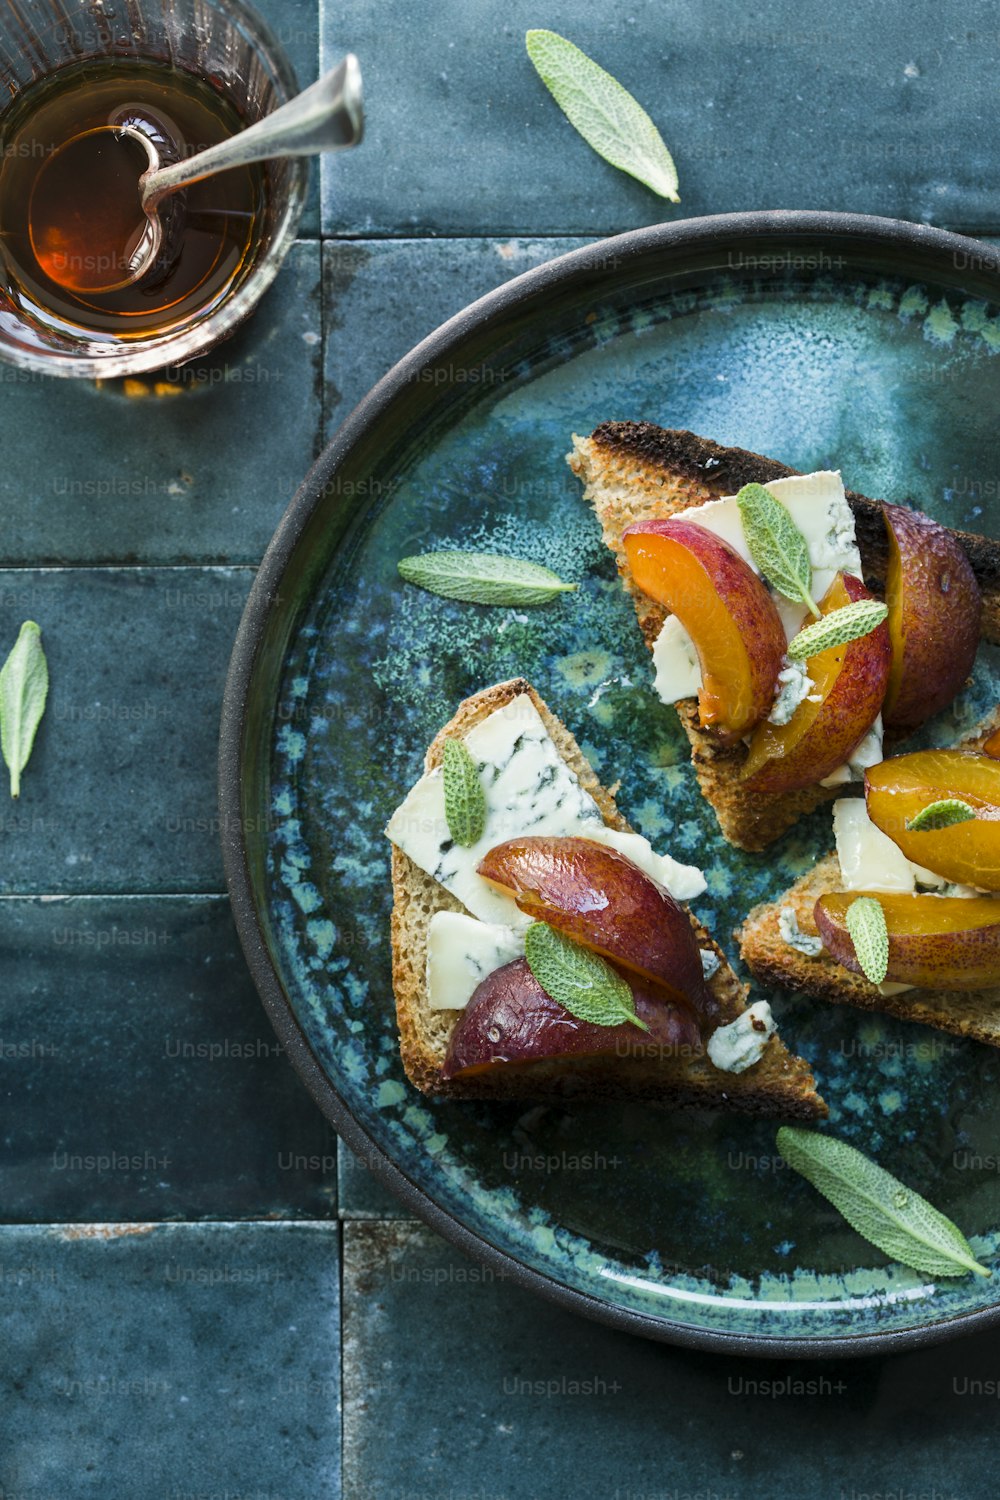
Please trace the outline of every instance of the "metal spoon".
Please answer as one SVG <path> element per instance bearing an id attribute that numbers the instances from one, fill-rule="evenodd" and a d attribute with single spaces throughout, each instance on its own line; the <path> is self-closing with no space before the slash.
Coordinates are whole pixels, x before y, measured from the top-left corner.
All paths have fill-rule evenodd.
<path id="1" fill-rule="evenodd" d="M 128 275 L 115 285 L 124 286 L 137 282 L 155 266 L 171 262 L 170 250 L 183 232 L 183 212 L 171 212 L 169 203 L 161 217 L 160 204 L 176 191 L 223 171 L 278 157 L 311 155 L 353 147 L 364 135 L 361 75 L 357 57 L 349 53 L 335 69 L 262 120 L 226 140 L 185 159 L 163 161 L 174 155 L 166 135 L 142 125 L 133 108 L 126 107 L 108 122 L 118 135 L 133 138 L 143 146 L 149 164 L 138 180 L 144 221 L 124 252 Z"/>

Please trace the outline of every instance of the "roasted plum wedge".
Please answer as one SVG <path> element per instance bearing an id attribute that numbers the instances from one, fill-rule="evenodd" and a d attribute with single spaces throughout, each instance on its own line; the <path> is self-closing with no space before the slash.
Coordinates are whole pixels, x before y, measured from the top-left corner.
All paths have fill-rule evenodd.
<path id="1" fill-rule="evenodd" d="M 847 761 L 878 716 L 889 677 L 891 650 L 885 621 L 874 630 L 846 644 L 833 647 L 808 659 L 804 666 L 813 686 L 786 723 L 778 726 L 765 719 L 754 732 L 741 778 L 747 791 L 772 793 L 796 790 L 817 784 Z M 823 616 L 852 603 L 873 598 L 862 581 L 848 574 L 838 574 L 819 605 Z"/>
<path id="2" fill-rule="evenodd" d="M 719 1009 L 705 980 L 701 954 L 688 913 L 663 887 L 618 851 L 582 837 L 525 836 L 497 845 L 478 863 L 481 876 L 511 894 L 523 912 L 560 930 L 563 934 L 642 978 L 664 988 L 673 999 L 706 1020 L 715 1020 Z"/>
<path id="3" fill-rule="evenodd" d="M 983 754 L 961 750 L 931 749 L 892 757 L 866 770 L 865 791 L 869 816 L 879 829 L 894 841 L 908 859 L 949 881 L 993 891 L 1000 890 L 1000 762 Z M 938 829 L 919 831 L 906 827 L 921 812 L 933 803 L 955 799 L 969 804 L 976 817 Z"/>
<path id="4" fill-rule="evenodd" d="M 623 543 L 634 582 L 646 594 L 678 617 L 696 647 L 701 667 L 702 685 L 699 694 L 699 714 L 702 727 L 714 727 L 727 739 L 744 735 L 769 712 L 787 641 L 777 607 L 762 580 L 731 545 L 697 523 L 675 518 L 640 522 L 624 531 Z"/>
<path id="5" fill-rule="evenodd" d="M 1000 985 L 1000 902 L 990 897 L 955 897 L 850 891 L 824 895 L 817 901 L 814 913 L 818 931 L 828 952 L 849 971 L 862 973 L 846 921 L 847 910 L 862 895 L 871 895 L 883 908 L 889 940 L 889 961 L 885 980 L 917 987 L 949 991 L 971 991 Z"/>
<path id="6" fill-rule="evenodd" d="M 883 710 L 886 726 L 909 732 L 947 706 L 961 689 L 971 672 L 980 639 L 982 600 L 972 567 L 954 534 L 917 510 L 886 504 L 883 511 L 889 538 L 889 559 L 886 582 L 887 623 L 892 646 L 892 665 Z"/>
<path id="7" fill-rule="evenodd" d="M 645 1024 L 645 1031 L 629 1022 L 607 1027 L 578 1019 L 548 995 L 534 977 L 525 959 L 517 959 L 487 976 L 477 988 L 451 1035 L 442 1075 L 447 1079 L 469 1076 L 490 1069 L 589 1056 L 648 1057 L 654 1048 L 659 1057 L 689 1055 L 702 1051 L 698 1023 L 686 1007 L 676 1005 L 632 974 L 626 976 L 634 997 L 636 1016 Z"/>

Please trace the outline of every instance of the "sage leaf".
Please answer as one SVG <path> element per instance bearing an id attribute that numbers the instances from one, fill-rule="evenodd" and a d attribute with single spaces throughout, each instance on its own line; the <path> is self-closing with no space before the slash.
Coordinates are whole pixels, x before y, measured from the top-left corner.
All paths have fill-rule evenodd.
<path id="1" fill-rule="evenodd" d="M 846 644 L 872 632 L 887 618 L 888 608 L 883 602 L 873 599 L 862 599 L 832 611 L 805 627 L 794 636 L 787 648 L 787 656 L 793 660 L 805 660 L 834 647 Z"/>
<path id="2" fill-rule="evenodd" d="M 973 1251 L 959 1229 L 928 1202 L 853 1147 L 834 1137 L 786 1125 L 777 1131 L 777 1146 L 784 1160 L 838 1209 L 849 1224 L 864 1238 L 892 1258 L 929 1276 L 954 1277 L 970 1271 L 987 1277 L 992 1273 L 976 1261 Z"/>
<path id="3" fill-rule="evenodd" d="M 812 567 L 806 540 L 796 525 L 788 509 L 761 484 L 745 484 L 736 497 L 749 550 L 758 570 L 774 588 L 788 599 L 802 601 L 817 619 L 821 613 L 812 596 Z"/>
<path id="4" fill-rule="evenodd" d="M 888 967 L 889 941 L 885 916 L 879 901 L 875 897 L 865 896 L 857 899 L 848 907 L 845 918 L 858 961 L 865 976 L 874 984 L 880 984 L 885 980 Z"/>
<path id="5" fill-rule="evenodd" d="M 454 842 L 463 847 L 471 847 L 482 837 L 485 827 L 487 810 L 485 794 L 477 767 L 465 743 L 457 738 L 447 738 L 443 747 L 443 771 L 445 814 L 449 832 Z"/>
<path id="6" fill-rule="evenodd" d="M 526 959 L 534 977 L 545 992 L 577 1019 L 608 1027 L 630 1022 L 645 1032 L 649 1027 L 636 1015 L 634 997 L 629 984 L 600 955 L 574 942 L 544 922 L 535 922 L 527 930 L 525 937 Z"/>
<path id="7" fill-rule="evenodd" d="M 960 799 L 949 798 L 936 801 L 926 806 L 912 818 L 906 821 L 904 826 L 907 831 L 934 831 L 975 819 L 977 814 L 969 804 Z"/>
<path id="8" fill-rule="evenodd" d="M 502 555 L 445 550 L 404 558 L 398 564 L 398 571 L 403 579 L 437 595 L 466 602 L 499 606 L 533 606 L 545 604 L 560 594 L 577 590 L 578 584 L 563 582 L 554 572 L 540 564 Z"/>
<path id="9" fill-rule="evenodd" d="M 634 97 L 612 76 L 566 38 L 547 29 L 528 30 L 525 39 L 528 55 L 538 74 L 569 121 L 596 153 L 615 167 L 636 178 L 655 193 L 675 203 L 679 202 L 677 168 L 655 124 Z"/>
<path id="10" fill-rule="evenodd" d="M 45 709 L 49 683 L 47 662 L 41 643 L 41 631 L 36 623 L 27 620 L 22 626 L 17 640 L 0 672 L 0 748 L 10 772 L 10 790 L 12 799 L 20 796 L 20 777 L 30 757 L 38 727 Z"/>

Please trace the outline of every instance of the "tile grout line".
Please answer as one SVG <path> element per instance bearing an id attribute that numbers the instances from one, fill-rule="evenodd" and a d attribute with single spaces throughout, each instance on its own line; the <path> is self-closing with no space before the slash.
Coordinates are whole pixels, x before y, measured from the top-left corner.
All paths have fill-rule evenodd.
<path id="1" fill-rule="evenodd" d="M 130 892 L 94 891 L 16 892 L 0 892 L 0 903 L 29 900 L 51 903 L 73 900 L 144 901 L 158 900 L 181 901 L 208 901 L 229 900 L 229 893 L 225 889 L 216 891 L 134 891 Z"/>
<path id="2" fill-rule="evenodd" d="M 611 231 L 601 234 L 593 230 L 567 230 L 534 232 L 521 230 L 510 230 L 491 233 L 419 234 L 406 233 L 394 234 L 363 233 L 353 234 L 321 234 L 316 237 L 300 237 L 301 241 L 311 243 L 317 240 L 321 245 L 378 243 L 401 244 L 447 244 L 468 242 L 477 243 L 508 239 L 554 241 L 569 239 L 581 239 L 593 241 L 614 237 L 619 233 L 636 232 L 642 228 L 654 228 L 658 225 L 640 226 L 634 231 Z"/>
<path id="3" fill-rule="evenodd" d="M 129 573 L 226 571 L 255 575 L 259 568 L 259 563 L 240 563 L 216 561 L 166 563 L 132 563 L 88 561 L 77 563 L 38 564 L 32 563 L 0 562 L 0 573 L 78 574 L 93 571 Z"/>
<path id="4" fill-rule="evenodd" d="M 142 1229 L 172 1228 L 183 1229 L 244 1228 L 260 1228 L 309 1227 L 329 1230 L 340 1227 L 335 1218 L 276 1218 L 260 1215 L 243 1218 L 194 1218 L 146 1219 L 8 1220 L 0 1220 L 0 1237 L 7 1230 L 70 1230 L 69 1239 L 88 1239 L 87 1234 L 71 1232 L 96 1228 L 121 1227 L 125 1233 Z"/>
<path id="5" fill-rule="evenodd" d="M 346 1400 L 346 1368 L 344 1355 L 345 1347 L 345 1278 L 344 1274 L 345 1252 L 344 1221 L 340 1216 L 339 1187 L 338 1181 L 337 1225 L 338 1229 L 338 1362 L 340 1375 L 339 1382 L 339 1457 L 341 1497 L 345 1490 L 345 1462 Z"/>
<path id="6" fill-rule="evenodd" d="M 553 230 L 506 229 L 489 232 L 459 232 L 448 234 L 360 231 L 356 233 L 328 233 L 324 231 L 297 237 L 303 241 L 318 241 L 322 244 L 351 243 L 409 243 L 424 244 L 492 241 L 506 239 L 553 241 L 574 238 L 596 241 L 662 227 L 660 221 L 648 224 L 605 231 L 576 228 Z M 1000 222 L 993 226 L 980 227 L 951 224 L 929 224 L 922 226 L 972 238 L 1000 238 Z M 708 211 L 702 214 L 693 214 L 682 220 L 664 221 L 676 225 L 706 218 L 729 216 L 724 212 Z"/>
<path id="7" fill-rule="evenodd" d="M 327 441 L 329 410 L 326 375 L 327 365 L 327 337 L 328 329 L 326 303 L 326 279 L 325 275 L 326 259 L 324 252 L 326 242 L 321 238 L 318 245 L 319 255 L 319 287 L 320 341 L 318 351 L 319 413 L 319 424 L 313 462 L 317 461 L 323 451 Z"/>

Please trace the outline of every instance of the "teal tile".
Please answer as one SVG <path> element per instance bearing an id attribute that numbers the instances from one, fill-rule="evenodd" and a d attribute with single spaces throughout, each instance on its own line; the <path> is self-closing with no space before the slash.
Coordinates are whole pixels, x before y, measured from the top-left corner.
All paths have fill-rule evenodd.
<path id="1" fill-rule="evenodd" d="M 390 1220 L 412 1218 L 412 1214 L 382 1183 L 369 1159 L 362 1155 L 357 1155 L 342 1141 L 338 1141 L 337 1178 L 337 1202 L 341 1218 Z"/>
<path id="2" fill-rule="evenodd" d="M 325 414 L 327 434 L 331 436 L 345 416 L 391 366 L 434 329 L 469 303 L 522 272 L 587 242 L 579 239 L 469 238 L 458 240 L 345 241 L 324 243 L 323 286 L 325 337 Z"/>
<path id="3" fill-rule="evenodd" d="M 252 579 L 251 569 L 109 569 L 0 570 L 0 650 L 5 654 L 25 618 L 40 624 L 50 669 L 49 701 L 17 803 L 11 802 L 0 778 L 0 820 L 5 834 L 0 893 L 222 891 L 223 881 L 215 782 L 221 696 L 232 642 Z"/>
<path id="4" fill-rule="evenodd" d="M 682 1350 L 635 1339 L 556 1309 L 461 1256 L 421 1225 L 355 1222 L 344 1224 L 344 1500 L 405 1495 L 406 1500 L 533 1500 L 572 1493 L 577 1500 L 861 1500 L 994 1500 L 996 1479 L 992 1418 L 997 1382 L 993 1333 L 890 1359 L 833 1362 L 749 1360 Z"/>
<path id="5" fill-rule="evenodd" d="M 319 74 L 319 9 L 316 0 L 255 0 L 254 7 L 263 17 L 290 60 L 300 89 L 305 89 Z M 300 228 L 302 236 L 315 236 L 319 233 L 320 220 L 318 164 L 314 161 L 311 165 L 309 190 Z"/>
<path id="6" fill-rule="evenodd" d="M 246 970 L 226 897 L 0 898 L 0 1108 L 4 1116 L 4 1148 L 0 1163 L 0 1219 L 19 1222 L 224 1218 L 325 1218 L 336 1213 L 336 1138 L 285 1057 Z"/>
<path id="7" fill-rule="evenodd" d="M 999 222 L 993 186 L 1000 124 L 982 89 L 1000 54 L 1000 34 L 991 0 L 971 0 L 958 12 L 919 0 L 900 12 L 871 0 L 852 6 L 850 27 L 822 0 L 771 0 L 735 13 L 729 1 L 621 0 L 588 9 L 571 0 L 554 0 L 542 9 L 527 0 L 496 7 L 483 0 L 426 0 L 408 11 L 408 24 L 389 25 L 383 10 L 365 0 L 345 0 L 322 8 L 323 52 L 351 46 L 365 69 L 370 125 L 361 150 L 323 162 L 323 231 L 354 234 L 604 234 L 705 213 L 776 207 L 853 210 L 984 229 Z M 673 206 L 597 158 L 563 118 L 526 58 L 524 32 L 539 25 L 564 33 L 622 81 L 650 112 L 676 157 L 682 203 Z"/>
<path id="8" fill-rule="evenodd" d="M 87 1226 L 0 1230 L 4 1312 L 4 1427 L 0 1455 L 0 1491 L 7 1500 L 271 1500 L 337 1500 L 341 1493 L 339 1463 L 338 1247 L 334 1225 L 254 1225 L 238 1226 Z"/>
<path id="9" fill-rule="evenodd" d="M 4 415 L 4 457 L 0 472 L 0 564 L 231 562 L 257 564 L 288 502 L 317 454 L 321 436 L 321 324 L 319 244 L 299 242 L 254 315 L 231 339 L 204 358 L 133 382 L 54 380 L 0 365 L 0 394 Z"/>

